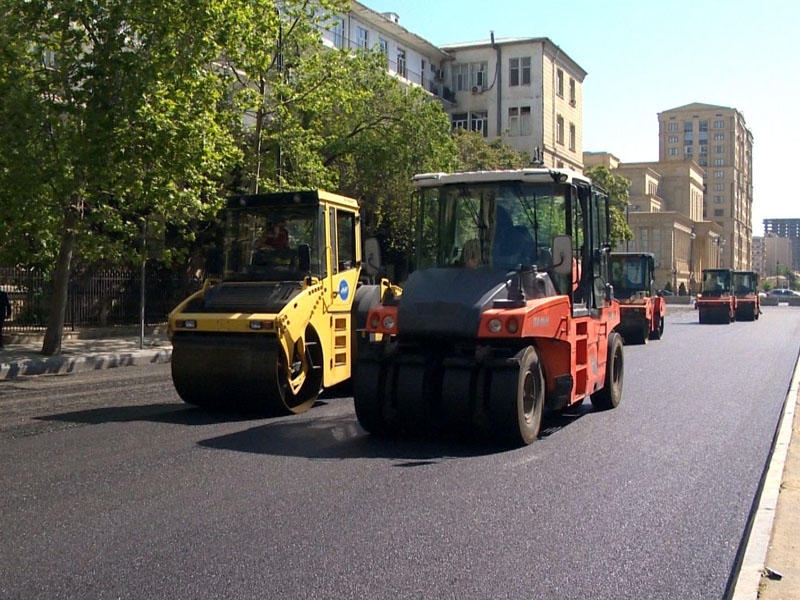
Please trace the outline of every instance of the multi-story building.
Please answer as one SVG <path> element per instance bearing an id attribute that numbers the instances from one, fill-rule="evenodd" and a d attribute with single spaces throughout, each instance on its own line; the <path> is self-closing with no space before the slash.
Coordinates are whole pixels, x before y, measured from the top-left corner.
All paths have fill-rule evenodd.
<path id="1" fill-rule="evenodd" d="M 582 83 L 587 73 L 549 38 L 520 38 L 496 39 L 492 38 L 483 42 L 448 45 L 442 48 L 451 57 L 444 65 L 442 78 L 449 87 L 443 95 L 453 101 L 444 105 L 454 128 L 461 127 L 482 133 L 488 140 L 501 139 L 508 146 L 527 153 L 547 166 L 572 168 L 581 171 L 583 166 L 582 137 Z"/>
<path id="2" fill-rule="evenodd" d="M 705 187 L 704 218 L 718 224 L 722 227 L 725 244 L 720 245 L 722 249 L 721 260 L 722 266 L 735 269 L 750 269 L 752 260 L 752 205 L 753 201 L 752 158 L 753 136 L 746 126 L 744 117 L 736 109 L 700 103 L 693 103 L 659 113 L 659 162 L 694 160 L 705 172 Z"/>
<path id="3" fill-rule="evenodd" d="M 791 249 L 791 254 L 784 264 L 791 265 L 792 271 L 800 271 L 800 219 L 790 218 L 780 218 L 776 219 L 763 219 L 765 236 L 766 237 L 771 235 L 787 239 Z M 772 263 L 767 263 L 767 271 Z"/>
<path id="4" fill-rule="evenodd" d="M 397 13 L 379 13 L 356 1 L 351 0 L 348 12 L 335 18 L 329 27 L 322 31 L 323 43 L 332 48 L 355 50 L 361 48 L 369 50 L 378 49 L 385 55 L 387 70 L 406 83 L 421 86 L 437 97 L 445 93 L 441 66 L 450 59 L 450 55 L 424 39 L 401 26 Z"/>
<path id="5" fill-rule="evenodd" d="M 621 163 L 615 156 L 605 153 L 584 153 L 584 162 L 587 167 L 604 166 L 617 175 L 623 176 L 631 182 L 626 217 L 635 238 L 619 246 L 619 250 L 649 252 L 654 255 L 656 286 L 692 294 L 698 291 L 699 275 L 704 268 L 715 268 L 720 264 L 721 226 L 702 219 L 703 187 L 703 171 L 694 161 Z"/>

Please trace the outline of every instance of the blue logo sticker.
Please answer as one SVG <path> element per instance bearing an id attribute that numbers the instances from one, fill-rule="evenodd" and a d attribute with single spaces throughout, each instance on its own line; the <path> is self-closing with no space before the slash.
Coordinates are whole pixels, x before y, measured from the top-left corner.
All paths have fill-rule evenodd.
<path id="1" fill-rule="evenodd" d="M 339 297 L 343 300 L 347 300 L 349 296 L 349 286 L 346 280 L 342 280 L 339 285 L 338 293 Z"/>

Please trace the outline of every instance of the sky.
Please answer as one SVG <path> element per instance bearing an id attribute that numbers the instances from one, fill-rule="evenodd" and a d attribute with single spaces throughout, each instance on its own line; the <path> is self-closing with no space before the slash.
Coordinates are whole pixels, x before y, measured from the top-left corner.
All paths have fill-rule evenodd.
<path id="1" fill-rule="evenodd" d="M 488 40 L 492 31 L 497 39 L 512 37 L 548 37 L 588 73 L 583 83 L 583 151 L 610 152 L 624 162 L 658 161 L 658 113 L 695 102 L 735 108 L 742 114 L 753 137 L 753 235 L 762 235 L 764 218 L 800 218 L 800 194 L 791 190 L 779 174 L 781 167 L 800 168 L 791 148 L 800 138 L 800 6 L 796 0 L 671 0 L 663 3 L 650 0 L 572 0 L 568 2 L 520 0 L 358 0 L 374 11 L 398 13 L 400 25 L 436 45 Z"/>

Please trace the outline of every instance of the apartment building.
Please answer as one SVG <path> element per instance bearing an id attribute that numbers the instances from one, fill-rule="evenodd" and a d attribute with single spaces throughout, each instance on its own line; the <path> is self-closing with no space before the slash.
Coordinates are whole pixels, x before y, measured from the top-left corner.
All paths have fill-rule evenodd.
<path id="1" fill-rule="evenodd" d="M 791 265 L 792 271 L 800 271 L 800 219 L 792 218 L 776 218 L 772 219 L 764 219 L 764 231 L 765 237 L 773 237 L 783 238 L 787 240 L 790 247 L 790 257 L 783 256 L 785 262 L 781 264 Z M 767 263 L 767 272 L 769 270 L 770 265 L 775 262 L 771 260 L 771 263 Z"/>
<path id="2" fill-rule="evenodd" d="M 752 158 L 753 137 L 746 125 L 744 117 L 734 108 L 698 103 L 692 103 L 659 113 L 659 163 L 692 160 L 705 170 L 705 196 L 703 213 L 704 219 L 717 223 L 723 231 L 721 266 L 734 269 L 750 270 L 752 261 L 752 205 L 753 201 Z"/>
<path id="3" fill-rule="evenodd" d="M 449 54 L 400 25 L 400 16 L 394 12 L 379 13 L 356 1 L 351 0 L 348 12 L 335 18 L 329 27 L 322 31 L 323 42 L 327 47 L 352 50 L 363 49 L 378 49 L 385 55 L 387 70 L 405 83 L 421 86 L 435 96 L 442 97 L 444 90 L 442 64 L 450 59 Z"/>
<path id="4" fill-rule="evenodd" d="M 519 151 L 524 151 L 547 166 L 572 168 L 579 171 L 583 169 L 582 132 L 582 83 L 587 73 L 549 38 L 512 38 L 494 39 L 494 35 L 487 41 L 448 45 L 441 48 L 451 57 L 443 65 L 445 109 L 450 115 L 452 126 L 479 132 L 490 141 L 499 138 L 507 145 Z"/>
<path id="5" fill-rule="evenodd" d="M 704 170 L 693 161 L 624 163 L 610 153 L 586 152 L 583 157 L 586 167 L 604 166 L 617 175 L 623 176 L 631 182 L 626 217 L 634 236 L 633 240 L 620 245 L 619 250 L 646 252 L 653 253 L 655 261 L 655 278 L 657 287 L 694 294 L 699 290 L 700 275 L 703 269 L 716 267 L 721 263 L 722 228 L 713 222 L 702 220 Z"/>

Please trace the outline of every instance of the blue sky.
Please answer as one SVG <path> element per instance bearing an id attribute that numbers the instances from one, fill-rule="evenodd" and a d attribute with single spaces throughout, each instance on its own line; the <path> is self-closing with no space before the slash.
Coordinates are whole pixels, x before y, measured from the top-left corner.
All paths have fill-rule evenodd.
<path id="1" fill-rule="evenodd" d="M 529 0 L 359 0 L 374 11 L 398 13 L 401 25 L 436 45 L 489 39 L 492 30 L 497 38 L 522 36 L 550 38 L 588 73 L 584 83 L 584 150 L 612 152 L 624 162 L 654 161 L 658 159 L 658 112 L 695 102 L 726 106 L 741 111 L 754 138 L 754 189 L 753 234 L 763 235 L 763 218 L 800 218 L 800 202 L 779 174 L 783 168 L 798 168 L 796 139 L 800 143 L 800 4 L 793 0 L 748 1 L 678 0 L 657 3 L 646 0 L 573 0 L 569 2 L 537 2 Z"/>

